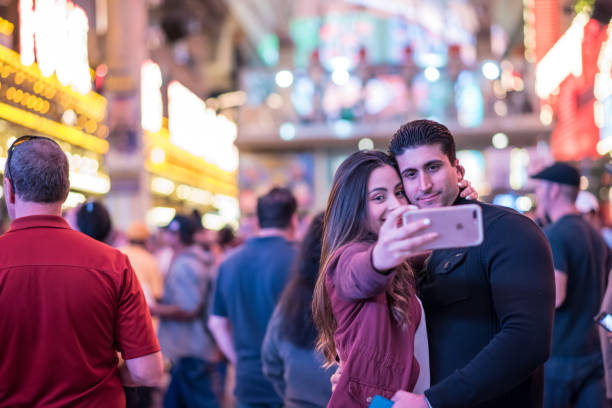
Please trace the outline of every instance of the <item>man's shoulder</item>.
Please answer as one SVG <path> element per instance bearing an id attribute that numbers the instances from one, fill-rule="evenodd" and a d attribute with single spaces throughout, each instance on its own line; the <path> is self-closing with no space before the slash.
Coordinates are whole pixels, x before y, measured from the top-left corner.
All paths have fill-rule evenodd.
<path id="1" fill-rule="evenodd" d="M 176 255 L 174 260 L 170 266 L 171 271 L 178 273 L 185 273 L 196 272 L 196 274 L 204 276 L 203 272 L 207 266 L 207 260 L 203 258 L 201 254 L 188 249 Z"/>
<path id="2" fill-rule="evenodd" d="M 297 249 L 294 244 L 284 238 L 276 237 L 270 239 L 254 237 L 248 240 L 240 246 L 228 252 L 224 260 L 221 265 L 230 265 L 244 261 L 247 261 L 256 257 L 260 257 L 269 258 L 270 260 L 281 259 L 285 257 L 291 257 L 296 253 Z M 269 255 L 274 254 L 274 256 Z"/>
<path id="3" fill-rule="evenodd" d="M 476 203 L 481 207 L 483 216 L 483 225 L 485 232 L 485 240 L 486 238 L 486 232 L 490 230 L 493 231 L 498 230 L 515 231 L 519 229 L 525 230 L 523 232 L 534 231 L 541 234 L 541 229 L 528 217 L 511 208 L 482 202 Z"/>
<path id="4" fill-rule="evenodd" d="M 43 238 L 40 234 L 35 234 L 33 230 L 23 229 L 25 230 L 11 231 L 0 236 L 0 242 L 7 245 L 14 244 L 21 242 L 28 242 L 30 247 L 38 241 L 44 244 L 46 248 L 59 248 L 59 253 L 71 254 L 76 258 L 90 256 L 96 259 L 101 258 L 105 258 L 127 259 L 127 256 L 119 250 L 92 238 L 82 232 L 67 228 L 61 229 L 50 228 L 44 232 Z"/>

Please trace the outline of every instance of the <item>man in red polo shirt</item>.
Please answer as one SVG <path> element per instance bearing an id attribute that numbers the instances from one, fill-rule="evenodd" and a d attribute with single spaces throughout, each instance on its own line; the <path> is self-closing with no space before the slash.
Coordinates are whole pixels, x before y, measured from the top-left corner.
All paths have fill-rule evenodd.
<path id="1" fill-rule="evenodd" d="M 71 229 L 61 216 L 61 206 L 69 192 L 68 163 L 65 154 L 55 142 L 46 138 L 25 136 L 16 140 L 9 150 L 5 167 L 4 194 L 9 215 L 13 221 L 9 231 L 0 238 L 0 407 L 125 407 L 125 399 L 122 384 L 154 386 L 162 375 L 161 354 L 141 288 L 126 256 L 114 249 Z M 117 351 L 121 352 L 126 366 L 119 367 Z"/>

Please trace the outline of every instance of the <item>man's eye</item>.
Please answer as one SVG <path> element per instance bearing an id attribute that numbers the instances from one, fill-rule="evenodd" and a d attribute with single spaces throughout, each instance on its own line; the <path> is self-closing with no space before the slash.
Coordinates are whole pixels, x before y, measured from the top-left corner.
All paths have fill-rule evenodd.
<path id="1" fill-rule="evenodd" d="M 407 178 L 414 178 L 416 176 L 416 172 L 406 172 L 405 174 L 404 172 L 404 177 Z"/>
<path id="2" fill-rule="evenodd" d="M 429 167 L 430 172 L 431 171 L 435 171 L 439 169 L 440 167 L 440 165 L 433 165 Z"/>

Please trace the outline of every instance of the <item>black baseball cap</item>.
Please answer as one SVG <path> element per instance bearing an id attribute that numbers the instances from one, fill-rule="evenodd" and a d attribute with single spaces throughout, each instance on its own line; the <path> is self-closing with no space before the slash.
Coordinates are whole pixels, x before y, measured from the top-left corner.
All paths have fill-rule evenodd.
<path id="1" fill-rule="evenodd" d="M 181 215 L 176 215 L 168 225 L 162 228 L 174 233 L 178 233 L 182 242 L 189 245 L 189 244 L 193 243 L 193 236 L 196 231 L 196 226 L 193 220 L 189 217 Z"/>
<path id="2" fill-rule="evenodd" d="M 556 162 L 550 166 L 531 176 L 531 178 L 562 184 L 568 185 L 579 188 L 580 184 L 580 175 L 577 169 L 568 163 L 562 162 Z"/>

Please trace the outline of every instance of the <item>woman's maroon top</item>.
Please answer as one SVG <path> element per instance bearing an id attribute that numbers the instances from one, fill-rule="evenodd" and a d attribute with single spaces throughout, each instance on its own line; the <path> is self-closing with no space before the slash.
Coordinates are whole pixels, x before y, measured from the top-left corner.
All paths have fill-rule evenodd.
<path id="1" fill-rule="evenodd" d="M 328 407 L 367 407 L 376 394 L 390 399 L 397 390 L 413 390 L 419 374 L 419 366 L 414 356 L 414 343 L 415 333 L 420 321 L 421 313 L 419 302 L 414 294 L 410 294 L 410 322 L 402 327 L 395 321 L 389 309 L 386 292 L 389 288 L 396 272 L 382 274 L 374 269 L 371 259 L 373 243 L 360 242 L 348 244 L 337 250 L 327 270 L 326 288 L 337 324 L 334 339 L 337 351 L 342 362 L 342 373 L 330 400 Z"/>

